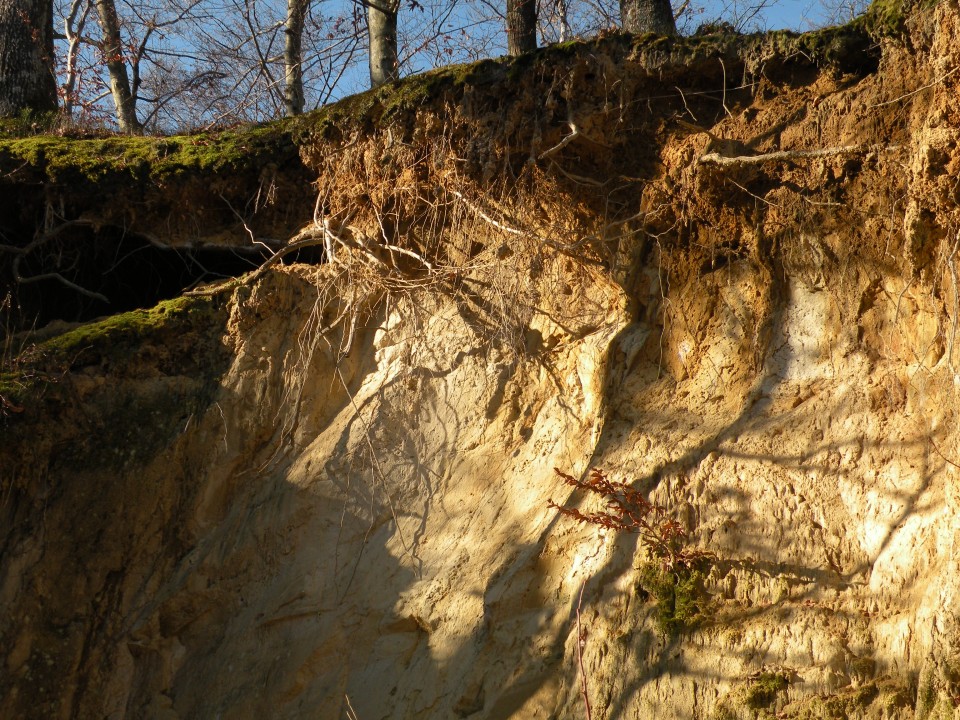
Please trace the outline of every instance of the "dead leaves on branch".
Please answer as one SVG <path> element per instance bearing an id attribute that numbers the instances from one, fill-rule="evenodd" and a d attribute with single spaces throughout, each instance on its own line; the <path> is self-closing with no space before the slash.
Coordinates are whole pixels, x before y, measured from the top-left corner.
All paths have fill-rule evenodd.
<path id="1" fill-rule="evenodd" d="M 611 480 L 605 472 L 596 468 L 591 470 L 587 480 L 580 480 L 555 468 L 555 472 L 568 486 L 600 496 L 606 501 L 606 511 L 586 513 L 574 508 L 559 505 L 550 500 L 548 504 L 562 513 L 579 521 L 614 530 L 638 533 L 643 546 L 660 561 L 665 570 L 690 569 L 701 562 L 715 557 L 713 553 L 690 545 L 687 531 L 680 522 L 670 516 L 666 508 L 652 503 L 637 490 L 625 483 Z"/>

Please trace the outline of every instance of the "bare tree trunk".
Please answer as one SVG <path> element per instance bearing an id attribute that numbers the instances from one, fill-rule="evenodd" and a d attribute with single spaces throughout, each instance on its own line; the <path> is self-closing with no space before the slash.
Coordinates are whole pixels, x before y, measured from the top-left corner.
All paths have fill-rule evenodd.
<path id="1" fill-rule="evenodd" d="M 53 68 L 52 0 L 0 0 L 0 117 L 14 116 L 24 110 L 53 111 L 57 110 L 57 88 Z"/>
<path id="2" fill-rule="evenodd" d="M 629 32 L 638 34 L 651 32 L 661 35 L 673 36 L 678 35 L 671 5 L 669 0 L 620 0 L 621 16 L 623 28 Z"/>
<path id="3" fill-rule="evenodd" d="M 507 6 L 506 17 L 508 53 L 513 57 L 536 49 L 537 45 L 536 29 L 537 19 L 537 13 L 536 0 L 507 0 Z"/>
<path id="4" fill-rule="evenodd" d="M 67 122 L 71 122 L 76 98 L 76 86 L 78 74 L 76 65 L 84 28 L 90 9 L 90 0 L 72 0 L 69 14 L 64 20 L 64 31 L 68 46 L 65 65 L 66 78 L 62 86 L 61 92 L 63 104 L 63 115 Z"/>
<path id="5" fill-rule="evenodd" d="M 572 31 L 569 23 L 567 3 L 566 0 L 556 0 L 556 10 L 560 24 L 559 35 L 559 40 L 561 43 L 566 42 L 570 39 Z"/>
<path id="6" fill-rule="evenodd" d="M 398 0 L 372 0 L 367 3 L 367 15 L 370 53 L 369 58 L 369 67 L 371 87 L 377 87 L 399 78 L 397 40 L 397 22 Z"/>
<path id="7" fill-rule="evenodd" d="M 128 134 L 140 133 L 141 127 L 136 115 L 136 100 L 131 91 L 120 33 L 120 28 L 114 0 L 95 0 L 103 35 L 102 50 L 110 78 L 111 91 L 116 109 L 117 121 L 121 132 Z"/>
<path id="8" fill-rule="evenodd" d="M 287 116 L 299 115 L 303 112 L 305 102 L 304 97 L 302 63 L 302 42 L 306 13 L 309 0 L 287 0 L 287 17 L 285 31 L 285 50 L 284 54 L 285 68 L 285 111 Z"/>

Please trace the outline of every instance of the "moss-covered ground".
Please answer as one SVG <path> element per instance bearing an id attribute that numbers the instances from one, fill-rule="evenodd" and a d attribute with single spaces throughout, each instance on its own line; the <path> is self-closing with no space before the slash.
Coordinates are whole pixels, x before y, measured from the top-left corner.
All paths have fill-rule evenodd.
<path id="1" fill-rule="evenodd" d="M 0 140 L 0 171 L 16 180 L 53 182 L 63 184 L 83 181 L 97 183 L 116 178 L 167 183 L 185 174 L 205 174 L 262 166 L 292 158 L 296 155 L 288 120 L 271 124 L 227 131 L 165 137 L 137 137 L 115 136 L 102 138 L 82 139 L 52 135 L 40 135 Z"/>
<path id="2" fill-rule="evenodd" d="M 152 308 L 127 312 L 82 325 L 37 343 L 31 343 L 28 338 L 20 342 L 16 354 L 9 352 L 0 365 L 0 394 L 6 407 L 1 415 L 18 414 L 22 408 L 36 402 L 67 373 L 86 367 L 100 366 L 120 376 L 139 373 L 138 363 L 173 373 L 190 372 L 190 365 L 196 365 L 201 373 L 214 356 L 221 354 L 223 348 L 217 347 L 216 339 L 222 333 L 223 315 L 222 303 L 214 297 L 180 297 L 160 303 Z M 185 365 L 184 358 L 191 358 L 192 362 Z M 149 358 L 140 357 L 147 349 Z"/>

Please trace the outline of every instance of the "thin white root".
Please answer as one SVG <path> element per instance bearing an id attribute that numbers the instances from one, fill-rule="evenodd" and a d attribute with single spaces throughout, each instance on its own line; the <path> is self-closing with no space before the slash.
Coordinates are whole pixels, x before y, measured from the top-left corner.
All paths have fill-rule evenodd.
<path id="1" fill-rule="evenodd" d="M 960 66 L 957 66 L 933 81 L 912 91 L 894 98 L 890 100 L 868 106 L 869 109 L 881 107 L 899 102 L 920 93 L 941 83 L 959 70 Z"/>
<path id="2" fill-rule="evenodd" d="M 450 194 L 457 198 L 472 212 L 481 219 L 497 229 L 505 233 L 529 239 L 568 255 L 590 242 L 597 239 L 592 236 L 587 236 L 575 242 L 567 244 L 558 243 L 549 239 L 524 230 L 517 229 L 495 219 L 482 209 L 471 202 L 460 192 L 453 190 L 449 190 Z M 578 258 L 584 263 L 596 263 L 588 258 Z"/>
<path id="3" fill-rule="evenodd" d="M 284 257 L 292 253 L 305 248 L 323 244 L 327 241 L 326 233 L 322 227 L 315 227 L 311 226 L 297 234 L 288 245 L 278 250 L 255 271 L 241 278 L 232 279 L 211 287 L 202 288 L 185 292 L 184 296 L 198 297 L 215 295 L 242 285 L 249 285 L 255 282 Z"/>

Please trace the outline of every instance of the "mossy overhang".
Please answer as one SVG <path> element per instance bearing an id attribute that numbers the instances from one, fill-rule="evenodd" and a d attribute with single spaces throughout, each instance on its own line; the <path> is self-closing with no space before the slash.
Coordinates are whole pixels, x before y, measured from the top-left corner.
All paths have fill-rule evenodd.
<path id="1" fill-rule="evenodd" d="M 267 124 L 221 131 L 163 137 L 115 136 L 96 138 L 78 138 L 50 135 L 0 139 L 0 171 L 10 182 L 91 183 L 108 186 L 113 183 L 148 182 L 159 184 L 179 180 L 186 176 L 226 172 L 258 172 L 266 166 L 288 163 L 296 159 L 297 149 L 290 136 L 290 121 L 281 120 Z"/>
<path id="2" fill-rule="evenodd" d="M 19 345 L 17 356 L 5 358 L 0 379 L 0 394 L 8 406 L 4 415 L 10 415 L 10 407 L 21 408 L 36 405 L 70 373 L 93 367 L 117 377 L 134 376 L 145 373 L 178 374 L 202 377 L 217 373 L 227 352 L 222 342 L 226 320 L 225 303 L 219 298 L 183 296 L 161 302 L 153 307 L 121 313 L 64 330 L 38 342 L 32 342 L 27 335 Z"/>
<path id="3" fill-rule="evenodd" d="M 23 246 L 35 235 L 37 227 L 49 227 L 51 222 L 85 219 L 99 225 L 108 225 L 150 235 L 171 246 L 250 243 L 247 228 L 264 237 L 289 236 L 308 218 L 313 174 L 302 164 L 296 144 L 291 139 L 288 120 L 258 126 L 172 137 L 130 137 L 76 138 L 46 135 L 0 139 L 0 185 L 5 189 L 0 200 L 0 228 L 10 244 Z"/>

